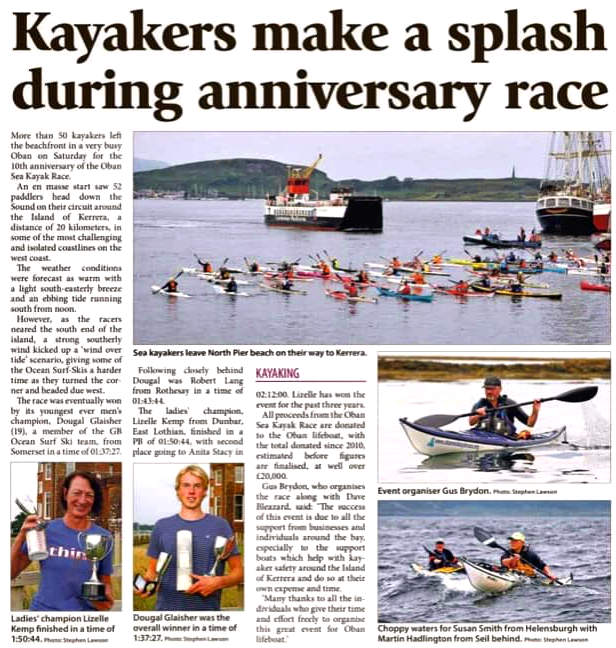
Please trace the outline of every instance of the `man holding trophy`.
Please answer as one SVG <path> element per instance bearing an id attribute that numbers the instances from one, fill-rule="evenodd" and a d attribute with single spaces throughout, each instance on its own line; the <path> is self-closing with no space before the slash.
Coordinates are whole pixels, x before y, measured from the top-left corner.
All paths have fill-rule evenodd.
<path id="1" fill-rule="evenodd" d="M 77 471 L 66 476 L 61 488 L 60 500 L 65 512 L 63 517 L 42 523 L 37 514 L 27 515 L 13 544 L 11 551 L 11 579 L 15 578 L 34 560 L 38 560 L 40 567 L 40 582 L 38 590 L 30 605 L 30 610 L 47 611 L 76 611 L 109 610 L 114 602 L 111 585 L 112 563 L 111 551 L 113 546 L 111 533 L 92 522 L 90 518 L 98 515 L 102 509 L 103 497 L 101 485 L 91 472 Z"/>
<path id="2" fill-rule="evenodd" d="M 191 465 L 182 469 L 176 477 L 175 488 L 181 507 L 179 514 L 158 520 L 153 529 L 147 553 L 149 560 L 148 569 L 144 576 L 135 578 L 135 588 L 144 597 L 157 592 L 156 610 L 167 611 L 211 611 L 220 609 L 222 589 L 239 584 L 243 579 L 243 566 L 231 527 L 225 519 L 202 512 L 202 503 L 207 494 L 208 482 L 207 474 L 199 466 Z M 225 562 L 230 567 L 225 575 Z"/>

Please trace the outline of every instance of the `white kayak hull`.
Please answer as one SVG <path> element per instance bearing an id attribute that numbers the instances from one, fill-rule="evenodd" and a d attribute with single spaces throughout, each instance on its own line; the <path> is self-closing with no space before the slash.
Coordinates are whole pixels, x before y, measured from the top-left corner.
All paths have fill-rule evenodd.
<path id="1" fill-rule="evenodd" d="M 176 297 L 185 298 L 189 298 L 192 296 L 182 292 L 176 291 L 178 292 L 171 292 L 161 289 L 161 287 L 156 285 L 151 286 L 152 293 L 171 298 L 178 298 Z"/>
<path id="2" fill-rule="evenodd" d="M 528 582 L 528 578 L 523 575 L 511 571 L 501 572 L 491 570 L 488 568 L 463 558 L 459 558 L 465 567 L 465 572 L 469 581 L 473 588 L 481 592 L 494 594 L 505 592 L 518 585 Z"/>

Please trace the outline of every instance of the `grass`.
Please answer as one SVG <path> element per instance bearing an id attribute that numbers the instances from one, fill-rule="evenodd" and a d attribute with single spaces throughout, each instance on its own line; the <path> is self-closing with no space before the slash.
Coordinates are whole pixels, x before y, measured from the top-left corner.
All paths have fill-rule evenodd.
<path id="1" fill-rule="evenodd" d="M 222 593 L 221 605 L 221 609 L 230 609 L 228 608 L 243 609 L 244 604 L 243 597 L 243 586 L 235 586 L 230 588 L 225 588 Z M 149 559 L 146 553 L 148 544 L 138 545 L 133 547 L 133 567 L 134 573 L 145 573 Z M 144 599 L 136 595 L 133 595 L 133 609 L 136 611 L 150 611 L 155 609 L 156 595 Z M 241 553 L 243 547 L 239 547 Z"/>
<path id="2" fill-rule="evenodd" d="M 550 358 L 533 361 L 526 359 L 503 359 L 495 358 L 483 359 L 482 363 L 474 364 L 470 361 L 476 358 L 464 358 L 464 364 L 460 364 L 457 359 L 449 357 L 436 362 L 434 358 L 381 356 L 378 363 L 378 380 L 409 380 L 429 382 L 450 382 L 458 380 L 481 380 L 488 374 L 498 376 L 502 379 L 541 380 L 575 380 L 610 379 L 610 358 L 593 359 L 579 358 L 568 358 L 562 359 Z"/>

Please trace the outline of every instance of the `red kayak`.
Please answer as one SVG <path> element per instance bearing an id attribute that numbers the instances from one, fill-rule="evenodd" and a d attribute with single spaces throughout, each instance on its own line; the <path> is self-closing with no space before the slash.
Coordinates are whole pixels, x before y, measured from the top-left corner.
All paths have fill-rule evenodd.
<path id="1" fill-rule="evenodd" d="M 378 302 L 377 298 L 371 297 L 360 296 L 360 295 L 354 297 L 349 295 L 346 291 L 325 291 L 327 295 L 333 298 L 341 300 L 345 300 L 351 302 L 359 302 L 376 303 Z"/>
<path id="2" fill-rule="evenodd" d="M 597 284 L 587 281 L 580 281 L 580 289 L 588 291 L 594 291 L 611 292 L 611 285 L 607 284 Z"/>

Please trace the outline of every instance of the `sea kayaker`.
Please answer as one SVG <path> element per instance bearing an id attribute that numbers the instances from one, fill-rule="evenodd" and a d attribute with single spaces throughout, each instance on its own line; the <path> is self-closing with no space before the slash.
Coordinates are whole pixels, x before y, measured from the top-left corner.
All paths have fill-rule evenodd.
<path id="1" fill-rule="evenodd" d="M 206 273 L 210 273 L 213 272 L 213 268 L 210 262 L 208 261 L 201 261 L 197 256 L 197 261 L 200 266 L 201 266 L 202 270 L 202 272 Z"/>
<path id="2" fill-rule="evenodd" d="M 411 293 L 411 287 L 408 281 L 409 280 L 404 279 L 401 283 L 398 290 L 398 293 L 402 295 L 410 295 Z"/>
<path id="3" fill-rule="evenodd" d="M 517 419 L 528 427 L 533 427 L 537 421 L 541 405 L 539 400 L 534 400 L 531 414 L 527 415 L 515 402 L 502 393 L 502 382 L 497 376 L 487 376 L 484 381 L 483 386 L 486 395 L 473 405 L 472 410 L 474 414 L 469 417 L 469 423 L 471 427 L 476 427 L 480 424 L 489 430 L 515 439 L 527 439 L 531 437 L 531 433 L 528 429 L 517 432 L 513 421 Z M 487 409 L 502 408 L 488 413 Z M 502 406 L 511 406 L 506 409 Z"/>
<path id="4" fill-rule="evenodd" d="M 526 233 L 524 227 L 521 227 L 520 230 L 519 235 L 518 233 L 517 240 L 520 242 L 525 242 L 526 238 Z"/>
<path id="5" fill-rule="evenodd" d="M 221 266 L 218 271 L 218 277 L 216 277 L 223 280 L 227 280 L 231 277 L 231 273 L 229 271 L 225 266 Z"/>
<path id="6" fill-rule="evenodd" d="M 174 278 L 170 278 L 160 289 L 161 292 L 173 293 L 177 293 L 179 287 L 178 283 Z"/>
<path id="7" fill-rule="evenodd" d="M 460 295 L 464 295 L 468 294 L 470 286 L 468 282 L 464 280 L 460 280 L 455 285 L 452 290 L 455 294 Z"/>
<path id="8" fill-rule="evenodd" d="M 234 277 L 232 275 L 225 288 L 225 291 L 229 293 L 237 293 L 238 287 L 237 283 Z"/>
<path id="9" fill-rule="evenodd" d="M 358 289 L 356 284 L 355 281 L 351 280 L 350 282 L 345 282 L 345 288 L 349 297 L 358 297 L 359 293 L 358 294 Z"/>
<path id="10" fill-rule="evenodd" d="M 249 270 L 250 272 L 255 273 L 259 272 L 260 268 L 258 263 L 255 259 L 249 266 Z"/>
<path id="11" fill-rule="evenodd" d="M 365 270 L 360 270 L 355 280 L 361 284 L 366 284 L 370 283 L 370 280 L 368 274 Z"/>
<path id="12" fill-rule="evenodd" d="M 444 567 L 450 567 L 458 564 L 458 560 L 450 550 L 445 547 L 445 543 L 443 539 L 437 539 L 435 543 L 435 547 L 429 556 L 429 570 L 432 571 Z"/>
<path id="13" fill-rule="evenodd" d="M 291 291 L 293 287 L 293 283 L 289 277 L 286 277 L 282 283 L 281 284 L 280 288 L 283 290 L 287 291 Z"/>
<path id="14" fill-rule="evenodd" d="M 483 273 L 479 281 L 479 285 L 486 288 L 490 288 L 491 286 L 491 282 L 490 277 L 487 273 Z"/>
<path id="15" fill-rule="evenodd" d="M 335 270 L 339 270 L 340 268 L 339 260 L 335 257 L 334 256 L 331 260 L 331 264 L 333 269 Z"/>
<path id="16" fill-rule="evenodd" d="M 329 265 L 324 261 L 320 261 L 319 263 L 319 267 L 321 271 L 321 273 L 323 277 L 327 277 L 331 276 L 331 270 Z"/>
<path id="17" fill-rule="evenodd" d="M 426 281 L 423 275 L 419 272 L 415 272 L 412 276 L 413 283 L 418 284 L 426 284 Z"/>
<path id="18" fill-rule="evenodd" d="M 526 539 L 524 534 L 520 532 L 515 532 L 509 538 L 510 550 L 502 554 L 501 559 L 501 564 L 508 569 L 522 573 L 528 576 L 535 576 L 536 572 L 531 566 L 531 564 L 553 581 L 556 578 L 547 564 L 526 543 Z"/>

